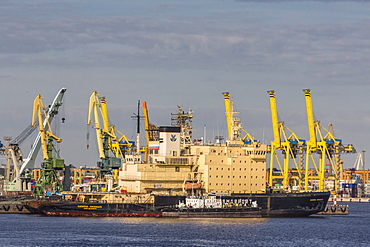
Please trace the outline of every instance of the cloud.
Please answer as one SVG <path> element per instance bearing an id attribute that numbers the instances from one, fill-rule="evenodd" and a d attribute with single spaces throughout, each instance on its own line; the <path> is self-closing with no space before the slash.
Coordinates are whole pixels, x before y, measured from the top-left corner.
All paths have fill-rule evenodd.
<path id="1" fill-rule="evenodd" d="M 368 31 L 370 24 L 364 23 L 348 23 L 342 24 L 298 25 L 254 23 L 236 27 L 215 26 L 212 22 L 203 21 L 199 24 L 178 21 L 177 23 L 154 21 L 150 18 L 129 18 L 117 16 L 75 19 L 59 18 L 48 21 L 41 19 L 32 18 L 20 20 L 8 18 L 6 22 L 3 21 L 0 31 L 1 50 L 0 63 L 4 66 L 14 65 L 31 66 L 39 64 L 51 66 L 92 66 L 159 67 L 193 68 L 203 69 L 214 68 L 240 70 L 262 68 L 284 69 L 289 70 L 292 63 L 312 66 L 318 68 L 317 75 L 323 75 L 320 71 L 321 63 L 327 66 L 342 65 L 359 70 L 365 70 L 364 64 L 369 64 L 369 59 L 366 55 L 370 48 L 368 42 L 369 36 Z M 340 77 L 343 69 L 328 73 Z"/>
<path id="2" fill-rule="evenodd" d="M 202 136 L 203 126 L 207 122 L 207 128 L 219 131 L 220 126 L 225 127 L 221 91 L 229 91 L 236 100 L 246 129 L 261 140 L 263 128 L 270 132 L 270 120 L 267 90 L 276 89 L 280 112 L 286 124 L 304 138 L 307 131 L 302 88 L 313 88 L 315 108 L 322 120 L 332 119 L 340 137 L 348 125 L 357 126 L 363 131 L 365 121 L 361 118 L 368 113 L 364 110 L 354 113 L 344 120 L 339 111 L 351 111 L 360 99 L 366 100 L 368 90 L 370 38 L 368 17 L 365 9 L 359 14 L 357 5 L 348 11 L 344 4 L 323 10 L 316 0 L 307 10 L 287 9 L 275 9 L 266 4 L 254 5 L 241 4 L 234 1 L 220 1 L 206 8 L 192 3 L 151 4 L 142 7 L 133 3 L 115 8 L 108 2 L 102 10 L 91 4 L 53 2 L 48 4 L 12 2 L 0 5 L 0 61 L 2 82 L 10 86 L 1 93 L 4 104 L 12 101 L 12 111 L 2 112 L 10 123 L 4 131 L 10 133 L 22 129 L 25 121 L 29 121 L 30 104 L 37 93 L 51 96 L 66 82 L 70 101 L 67 126 L 79 133 L 70 136 L 85 136 L 88 97 L 94 89 L 107 97 L 112 121 L 122 130 L 132 125 L 131 113 L 136 109 L 135 103 L 139 97 L 148 101 L 151 118 L 155 124 L 170 124 L 170 112 L 176 112 L 176 103 L 194 109 L 197 137 Z M 32 97 L 18 89 L 25 88 Z M 270 140 L 270 135 L 266 135 L 266 140 Z M 331 115 L 325 112 L 336 112 Z M 270 3 L 277 1 L 264 1 Z"/>

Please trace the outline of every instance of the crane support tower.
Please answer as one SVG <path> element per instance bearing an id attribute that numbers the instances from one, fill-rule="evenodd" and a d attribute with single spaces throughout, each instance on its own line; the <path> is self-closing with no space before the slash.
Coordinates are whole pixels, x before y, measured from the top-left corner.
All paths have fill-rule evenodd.
<path id="1" fill-rule="evenodd" d="M 227 125 L 228 131 L 228 138 L 227 142 L 232 145 L 239 145 L 248 144 L 259 145 L 259 141 L 255 140 L 253 136 L 249 134 L 246 130 L 243 129 L 240 118 L 235 117 L 236 112 L 234 112 L 234 104 L 233 99 L 230 99 L 230 95 L 229 92 L 223 92 L 222 94 L 224 95 L 225 111 Z M 243 138 L 241 137 L 242 131 L 245 134 Z"/>
<path id="2" fill-rule="evenodd" d="M 279 121 L 277 109 L 276 105 L 275 92 L 272 90 L 268 91 L 270 102 L 272 125 L 274 139 L 271 142 L 270 169 L 269 172 L 269 185 L 272 186 L 280 182 L 275 180 L 282 180 L 282 185 L 285 190 L 292 185 L 298 186 L 299 190 L 303 190 L 303 180 L 304 172 L 303 168 L 304 162 L 304 158 L 305 140 L 301 139 L 292 131 L 287 127 L 285 125 L 283 121 Z M 282 151 L 283 157 L 283 164 L 282 166 L 277 153 L 277 149 L 278 150 Z M 274 162 L 275 160 L 277 164 L 281 173 L 276 174 Z M 297 179 L 295 184 L 291 184 L 290 182 L 293 178 L 293 173 L 296 173 L 294 175 Z M 294 164 L 295 168 L 294 172 L 290 168 L 290 164 L 291 160 Z"/>
<path id="3" fill-rule="evenodd" d="M 309 136 L 311 138 L 307 141 L 306 156 L 305 185 L 305 189 L 308 190 L 309 183 L 309 179 L 318 180 L 318 190 L 321 191 L 326 190 L 325 185 L 325 180 L 329 178 L 331 175 L 326 168 L 326 161 L 333 169 L 334 186 L 333 190 L 337 192 L 339 191 L 339 181 L 342 176 L 343 166 L 343 162 L 341 158 L 341 153 L 356 153 L 356 151 L 352 144 L 348 144 L 346 145 L 342 144 L 342 140 L 337 138 L 334 136 L 332 124 L 329 124 L 329 130 L 323 127 L 320 123 L 320 121 L 314 119 L 311 95 L 311 89 L 304 89 L 303 91 L 305 95 L 307 116 Z M 314 173 L 309 175 L 309 166 L 311 162 L 314 167 Z M 317 163 L 315 159 L 314 154 L 318 154 L 319 158 Z"/>
<path id="4" fill-rule="evenodd" d="M 40 177 L 36 183 L 34 193 L 36 195 L 45 195 L 45 194 L 58 192 L 64 190 L 61 182 L 59 179 L 57 172 L 64 170 L 65 166 L 64 164 L 64 160 L 59 157 L 59 153 L 55 149 L 53 142 L 54 141 L 58 143 L 62 142 L 62 139 L 54 135 L 49 121 L 48 116 L 46 109 L 42 100 L 42 95 L 38 94 L 34 101 L 32 119 L 32 126 L 34 126 L 37 119 L 39 123 L 39 129 L 42 152 L 43 152 L 43 161 L 41 164 L 42 171 Z M 53 158 L 55 152 L 59 158 Z M 44 124 L 46 124 L 47 128 L 44 128 Z"/>

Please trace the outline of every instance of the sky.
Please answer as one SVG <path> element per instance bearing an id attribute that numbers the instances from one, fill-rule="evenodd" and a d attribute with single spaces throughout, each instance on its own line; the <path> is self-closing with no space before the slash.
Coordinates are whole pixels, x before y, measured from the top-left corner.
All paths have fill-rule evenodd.
<path id="1" fill-rule="evenodd" d="M 62 110 L 58 116 L 66 118 L 65 124 L 55 119 L 55 133 L 64 140 L 58 147 L 67 164 L 94 166 L 99 159 L 94 130 L 87 127 L 88 104 L 90 95 L 95 91 L 106 97 L 110 122 L 130 139 L 135 139 L 135 122 L 132 117 L 137 111 L 138 100 L 147 101 L 150 122 L 159 126 L 171 124 L 171 113 L 176 113 L 178 105 L 182 105 L 185 111 L 194 110 L 193 139 L 201 138 L 206 130 L 206 139 L 213 142 L 216 135 L 227 135 L 222 92 L 229 92 L 246 130 L 262 143 L 269 144 L 272 139 L 271 119 L 268 90 L 275 90 L 279 118 L 302 139 L 308 140 L 306 109 L 303 89 L 311 89 L 315 117 L 325 128 L 330 122 L 334 127 L 334 134 L 346 144 L 353 144 L 359 152 L 370 150 L 369 136 L 370 122 L 369 95 L 370 87 L 370 1 L 302 1 L 296 0 L 276 1 L 210 0 L 164 1 L 153 0 L 131 1 L 112 0 L 100 1 L 0 1 L 0 136 L 17 137 L 31 122 L 33 101 L 38 94 L 42 95 L 45 104 L 50 104 L 61 87 L 67 87 Z M 353 167 L 357 154 L 342 155 L 345 167 Z M 35 136 L 31 136 L 21 147 L 26 157 Z M 5 161 L 4 157 L 0 157 L 0 163 Z"/>

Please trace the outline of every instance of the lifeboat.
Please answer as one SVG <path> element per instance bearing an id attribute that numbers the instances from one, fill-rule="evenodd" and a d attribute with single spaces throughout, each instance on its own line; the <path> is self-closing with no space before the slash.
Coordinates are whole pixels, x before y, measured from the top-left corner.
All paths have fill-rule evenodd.
<path id="1" fill-rule="evenodd" d="M 201 187 L 201 183 L 185 183 L 184 186 L 186 190 L 196 189 L 200 189 Z"/>

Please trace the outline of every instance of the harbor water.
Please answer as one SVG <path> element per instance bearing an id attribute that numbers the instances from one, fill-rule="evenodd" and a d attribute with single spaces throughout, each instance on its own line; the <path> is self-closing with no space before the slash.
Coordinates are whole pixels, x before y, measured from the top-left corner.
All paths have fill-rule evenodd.
<path id="1" fill-rule="evenodd" d="M 0 246 L 370 246 L 370 235 L 368 230 L 370 219 L 370 203 L 349 203 L 349 215 L 316 215 L 306 218 L 218 219 L 189 219 L 167 218 L 114 218 L 102 217 L 98 218 L 76 217 L 49 217 L 36 215 L 14 214 L 0 214 Z"/>

